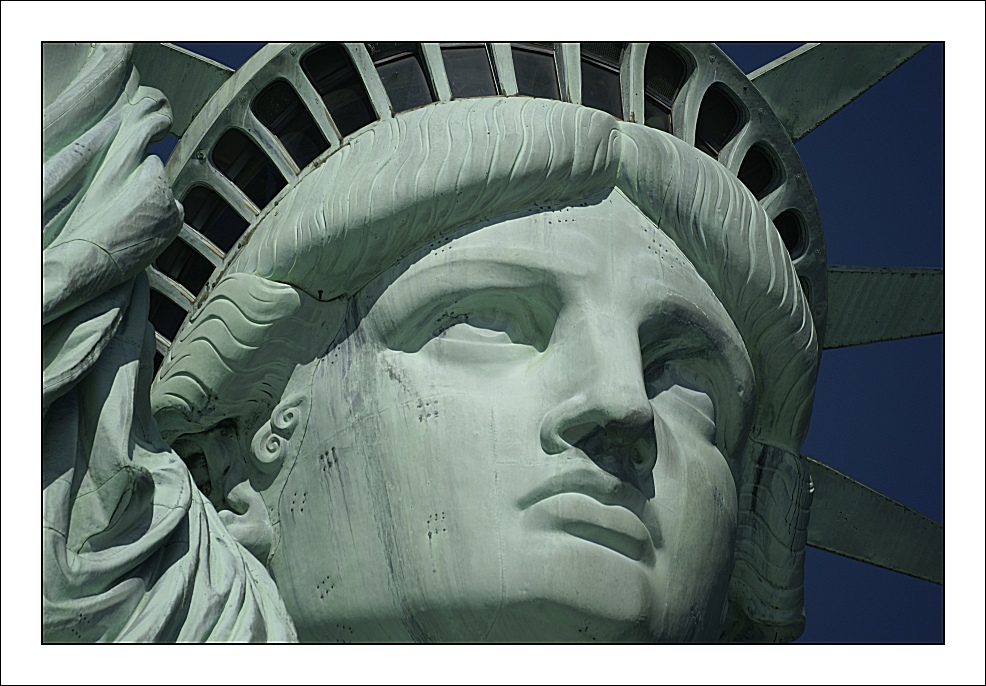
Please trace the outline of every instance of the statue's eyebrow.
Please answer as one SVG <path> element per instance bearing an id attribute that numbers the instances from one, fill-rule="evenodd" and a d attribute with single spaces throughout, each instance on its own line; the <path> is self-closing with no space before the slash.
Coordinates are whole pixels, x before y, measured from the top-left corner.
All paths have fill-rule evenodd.
<path id="1" fill-rule="evenodd" d="M 728 355 L 736 352 L 734 342 L 729 334 L 734 327 L 727 314 L 725 321 L 721 321 L 717 313 L 711 315 L 703 304 L 658 281 L 661 287 L 662 295 L 648 311 L 642 319 L 639 333 L 642 347 L 652 347 L 663 348 L 662 343 L 684 334 L 687 339 L 701 349 L 712 350 Z"/>
<path id="2" fill-rule="evenodd" d="M 583 256 L 583 251 L 568 250 L 562 251 L 550 251 L 522 246 L 486 245 L 457 245 L 453 242 L 445 250 L 455 255 L 454 260 L 473 263 L 485 263 L 510 267 L 518 266 L 552 275 L 579 278 L 585 277 L 593 268 L 593 261 Z M 436 263 L 429 261 L 426 266 L 423 259 L 420 263 L 426 270 L 446 263 Z M 577 240 L 578 236 L 573 236 L 573 240 Z"/>
<path id="3" fill-rule="evenodd" d="M 461 283 L 469 290 L 479 290 L 486 286 L 499 288 L 515 286 L 519 288 L 527 288 L 551 284 L 557 291 L 561 280 L 572 278 L 578 279 L 586 277 L 591 268 L 591 264 L 572 255 L 560 254 L 547 254 L 543 251 L 524 248 L 513 248 L 494 246 L 472 246 L 457 248 L 450 246 L 449 250 L 451 254 L 443 259 L 430 259 L 439 255 L 433 254 L 415 264 L 396 280 L 402 289 L 406 286 L 431 290 L 428 286 L 437 282 L 448 288 L 457 288 L 456 283 Z"/>

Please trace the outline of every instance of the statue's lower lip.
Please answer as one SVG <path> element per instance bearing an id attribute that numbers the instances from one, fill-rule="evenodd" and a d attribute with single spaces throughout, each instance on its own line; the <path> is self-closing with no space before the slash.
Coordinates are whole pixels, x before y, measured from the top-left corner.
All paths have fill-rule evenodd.
<path id="1" fill-rule="evenodd" d="M 619 505 L 606 505 L 589 496 L 574 492 L 564 492 L 539 501 L 531 511 L 543 526 L 550 529 L 559 530 L 610 549 L 632 559 L 639 561 L 652 557 L 654 550 L 651 536 L 646 526 L 632 511 Z"/>

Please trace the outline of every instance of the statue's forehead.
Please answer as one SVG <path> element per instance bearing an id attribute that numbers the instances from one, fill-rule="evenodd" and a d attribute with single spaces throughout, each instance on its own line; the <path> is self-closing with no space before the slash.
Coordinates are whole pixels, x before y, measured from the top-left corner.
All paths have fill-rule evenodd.
<path id="1" fill-rule="evenodd" d="M 448 290 L 462 288 L 469 290 L 521 288 L 555 292 L 557 298 L 583 298 L 587 302 L 610 298 L 618 309 L 626 308 L 629 316 L 636 309 L 647 308 L 647 301 L 665 299 L 670 292 L 704 310 L 722 308 L 708 284 L 678 248 L 674 241 L 617 189 L 587 201 L 522 213 L 468 227 L 428 246 L 385 271 L 363 291 L 372 301 L 386 292 L 416 292 L 420 298 L 445 296 Z"/>
<path id="2" fill-rule="evenodd" d="M 528 246 L 533 248 L 558 249 L 560 244 L 574 243 L 565 246 L 569 251 L 629 243 L 642 234 L 649 235 L 649 241 L 658 230 L 658 226 L 616 187 L 589 199 L 547 208 L 536 208 L 480 225 L 467 233 L 476 234 L 470 240 L 476 244 L 510 241 L 519 246 Z M 495 227 L 495 232 L 483 230 Z"/>
<path id="3" fill-rule="evenodd" d="M 511 245 L 519 248 L 544 249 L 550 250 L 558 240 L 575 240 L 581 244 L 587 241 L 607 244 L 619 241 L 624 236 L 616 232 L 632 229 L 638 233 L 655 231 L 658 225 L 618 188 L 611 187 L 583 199 L 545 206 L 535 204 L 444 231 L 411 255 L 419 257 L 451 241 L 458 241 L 468 236 L 469 243 L 476 245 Z M 581 231 L 567 231 L 577 228 Z"/>

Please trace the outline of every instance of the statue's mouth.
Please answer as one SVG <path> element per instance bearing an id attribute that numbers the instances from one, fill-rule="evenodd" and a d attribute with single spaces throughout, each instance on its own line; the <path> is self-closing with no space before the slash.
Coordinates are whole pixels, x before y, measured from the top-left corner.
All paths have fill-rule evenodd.
<path id="1" fill-rule="evenodd" d="M 552 528 L 563 531 L 577 537 L 603 546 L 637 561 L 652 559 L 654 549 L 649 532 L 641 520 L 624 507 L 617 505 L 604 505 L 592 498 L 579 493 L 563 493 L 538 502 L 536 508 L 545 522 Z"/>
<path id="2" fill-rule="evenodd" d="M 608 548 L 634 560 L 648 562 L 653 561 L 655 551 L 662 546 L 663 541 L 658 520 L 644 495 L 634 486 L 592 466 L 578 468 L 553 476 L 518 500 L 519 509 L 529 512 L 537 526 L 561 531 Z"/>

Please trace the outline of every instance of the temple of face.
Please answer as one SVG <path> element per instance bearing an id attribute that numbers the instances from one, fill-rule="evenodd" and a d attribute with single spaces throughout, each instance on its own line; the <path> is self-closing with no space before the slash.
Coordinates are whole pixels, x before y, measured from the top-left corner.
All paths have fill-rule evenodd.
<path id="1" fill-rule="evenodd" d="M 138 332 L 147 307 L 145 282 L 139 276 L 105 335 L 113 339 L 94 370 L 45 406 L 46 520 L 62 523 L 45 556 L 46 640 L 576 641 L 790 640 L 802 630 L 801 579 L 811 481 L 799 449 L 810 413 L 819 346 L 806 295 L 818 274 L 817 249 L 796 255 L 750 188 L 712 159 L 717 143 L 706 124 L 699 150 L 670 135 L 670 114 L 645 126 L 619 122 L 600 108 L 515 96 L 405 104 L 407 111 L 343 133 L 359 112 L 332 110 L 329 151 L 307 167 L 299 160 L 299 118 L 265 119 L 262 111 L 243 129 L 218 130 L 203 115 L 188 130 L 173 160 L 201 159 L 191 148 L 205 136 L 217 141 L 208 166 L 189 162 L 171 183 L 185 204 L 185 228 L 172 246 L 152 245 L 150 314 L 158 342 Z M 368 105 L 385 92 L 397 111 L 400 55 L 375 60 L 381 81 L 366 81 Z M 256 162 L 257 120 L 280 139 L 274 173 L 295 172 L 287 187 Z M 108 385 L 116 389 L 104 402 L 135 417 L 122 425 L 74 409 Z M 263 209 L 240 240 L 226 235 L 231 201 Z M 259 86 L 286 67 L 276 51 L 242 72 Z M 218 243 L 219 270 L 196 285 L 194 252 Z M 170 325 L 168 300 L 200 290 L 183 326 Z M 103 466 L 94 436 L 118 436 L 124 446 Z M 824 250 L 811 208 L 796 240 Z M 321 89 L 311 55 L 330 50 L 316 47 L 300 56 L 303 71 Z M 74 471 L 98 485 L 98 499 L 64 476 Z M 73 353 L 72 336 L 52 339 L 54 351 Z M 78 619 L 78 588 L 88 585 L 90 599 Z M 781 187 L 774 198 L 802 199 L 799 189 Z M 240 186 L 230 195 L 211 165 Z M 154 346 L 161 370 L 148 390 Z M 236 99 L 232 81 L 212 102 Z M 65 449 L 74 429 L 84 439 L 74 452 Z"/>

